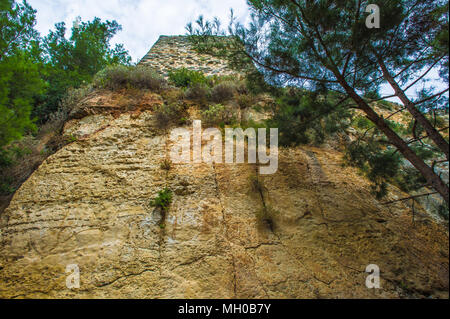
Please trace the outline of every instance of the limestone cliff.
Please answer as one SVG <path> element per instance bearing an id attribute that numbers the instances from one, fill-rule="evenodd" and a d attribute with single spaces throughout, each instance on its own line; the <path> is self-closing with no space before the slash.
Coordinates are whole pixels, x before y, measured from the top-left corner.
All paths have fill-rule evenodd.
<path id="1" fill-rule="evenodd" d="M 1 218 L 0 231 L 0 298 L 382 298 L 425 297 L 448 298 L 448 231 L 419 209 L 413 222 L 410 208 L 402 203 L 387 206 L 373 198 L 369 183 L 356 169 L 342 166 L 342 154 L 332 149 L 311 147 L 281 148 L 277 174 L 258 177 L 261 191 L 252 189 L 251 177 L 256 175 L 257 165 L 250 164 L 173 164 L 169 171 L 161 167 L 171 146 L 167 131 L 158 128 L 154 110 L 164 99 L 155 93 L 145 93 L 136 98 L 120 92 L 96 91 L 81 103 L 77 114 L 65 127 L 65 134 L 73 136 L 74 141 L 47 159 L 19 189 Z M 149 203 L 164 186 L 174 190 L 174 197 L 162 228 L 160 212 Z M 368 264 L 377 264 L 381 271 L 381 289 L 368 289 L 365 284 Z M 81 276 L 80 289 L 66 288 L 66 267 L 70 264 L 78 264 Z M 276 209 L 272 227 L 260 223 L 256 213 L 264 206 Z M 399 190 L 391 189 L 391 198 L 405 196 Z M 195 105 L 190 112 L 195 118 Z"/>

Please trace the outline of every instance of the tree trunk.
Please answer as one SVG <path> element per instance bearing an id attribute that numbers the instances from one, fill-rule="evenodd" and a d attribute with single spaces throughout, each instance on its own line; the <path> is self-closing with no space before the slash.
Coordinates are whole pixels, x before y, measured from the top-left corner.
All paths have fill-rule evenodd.
<path id="1" fill-rule="evenodd" d="M 439 148 L 445 155 L 448 161 L 449 157 L 449 145 L 442 136 L 432 125 L 428 119 L 416 108 L 414 103 L 410 101 L 404 92 L 389 72 L 383 60 L 378 56 L 378 63 L 383 71 L 383 76 L 389 83 L 394 90 L 397 97 L 401 100 L 403 104 L 413 116 L 422 127 L 424 128 L 428 135 Z"/>
<path id="2" fill-rule="evenodd" d="M 443 198 L 449 204 L 449 188 L 443 181 L 434 171 L 431 167 L 426 164 L 408 145 L 402 138 L 398 136 L 378 114 L 356 93 L 352 87 L 350 87 L 341 74 L 334 72 L 339 82 L 346 91 L 349 96 L 355 101 L 362 111 L 364 111 L 369 119 L 383 132 L 390 141 L 402 154 L 422 175 L 427 181 Z"/>

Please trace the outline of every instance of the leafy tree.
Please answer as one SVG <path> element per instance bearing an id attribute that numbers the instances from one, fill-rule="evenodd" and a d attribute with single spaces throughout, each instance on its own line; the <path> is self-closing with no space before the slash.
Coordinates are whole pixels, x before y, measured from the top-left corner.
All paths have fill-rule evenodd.
<path id="1" fill-rule="evenodd" d="M 437 93 L 424 92 L 425 98 L 412 101 L 405 92 L 415 84 L 420 83 L 432 69 L 440 66 L 442 72 L 448 63 L 448 49 L 444 48 L 446 31 L 448 24 L 448 1 L 410 0 L 375 0 L 371 1 L 357 0 L 348 1 L 332 0 L 248 0 L 252 13 L 252 20 L 248 27 L 236 23 L 229 29 L 235 44 L 228 45 L 227 49 L 235 49 L 237 53 L 228 53 L 229 57 L 244 57 L 240 61 L 251 60 L 272 84 L 293 85 L 314 90 L 318 88 L 338 93 L 348 101 L 349 106 L 360 109 L 384 136 L 389 144 L 394 147 L 413 165 L 433 188 L 448 202 L 449 198 L 449 187 L 425 160 L 421 157 L 404 137 L 400 136 L 376 110 L 371 103 L 376 101 L 367 98 L 379 92 L 381 85 L 388 83 L 416 123 L 427 133 L 423 138 L 427 138 L 448 159 L 448 143 L 424 113 L 431 111 L 423 108 L 423 103 L 439 99 L 449 88 Z M 367 28 L 366 23 L 367 14 L 365 10 L 369 4 L 376 4 L 380 9 L 381 23 L 379 28 Z M 213 42 L 211 22 L 204 28 L 188 29 L 196 40 L 204 43 Z M 436 103 L 431 109 L 435 110 L 440 104 Z M 442 106 L 448 111 L 448 103 Z M 219 47 L 218 52 L 226 52 Z"/>
<path id="2" fill-rule="evenodd" d="M 118 64 L 130 65 L 131 58 L 121 43 L 112 48 L 110 42 L 113 36 L 121 30 L 121 26 L 115 21 L 110 21 L 102 22 L 98 17 L 92 21 L 79 23 L 78 27 L 73 27 L 71 31 L 72 33 L 69 39 L 66 38 L 66 27 L 64 22 L 55 24 L 55 30 L 50 32 L 43 40 L 44 55 L 46 64 L 45 77 L 49 85 L 48 92 L 42 97 L 43 103 L 36 109 L 35 114 L 44 122 L 50 113 L 56 111 L 59 102 L 63 97 L 69 87 L 77 88 L 84 83 L 89 83 L 95 74 L 109 65 Z"/>
<path id="3" fill-rule="evenodd" d="M 0 165 L 5 165 L 9 162 L 8 151 L 4 147 L 14 140 L 20 139 L 25 132 L 34 130 L 36 128 L 30 116 L 36 96 L 43 93 L 44 83 L 41 78 L 36 60 L 36 53 L 38 45 L 36 39 L 38 35 L 34 28 L 36 11 L 31 8 L 25 0 L 22 4 L 3 0 L 0 5 L 0 115 Z"/>

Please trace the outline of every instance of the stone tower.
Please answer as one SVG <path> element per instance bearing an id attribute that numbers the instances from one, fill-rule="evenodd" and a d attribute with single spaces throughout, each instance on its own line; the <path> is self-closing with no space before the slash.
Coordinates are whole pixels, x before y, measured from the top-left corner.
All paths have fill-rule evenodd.
<path id="1" fill-rule="evenodd" d="M 155 69 L 158 73 L 166 78 L 170 70 L 184 67 L 193 70 L 203 72 L 206 76 L 217 75 L 232 75 L 237 73 L 229 67 L 227 61 L 208 54 L 198 53 L 194 48 L 192 44 L 189 40 L 188 36 L 161 36 L 146 55 L 140 60 L 139 65 L 149 66 Z"/>

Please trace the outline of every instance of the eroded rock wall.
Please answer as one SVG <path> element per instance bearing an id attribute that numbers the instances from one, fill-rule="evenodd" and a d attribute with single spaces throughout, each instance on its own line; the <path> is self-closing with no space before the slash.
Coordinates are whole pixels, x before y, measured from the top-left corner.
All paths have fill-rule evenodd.
<path id="1" fill-rule="evenodd" d="M 84 105 L 84 115 L 66 125 L 66 133 L 78 139 L 47 159 L 16 193 L 10 205 L 1 217 L 0 234 L 0 298 L 344 298 L 448 297 L 448 232 L 424 214 L 417 213 L 413 225 L 410 208 L 402 204 L 384 206 L 371 195 L 369 183 L 352 168 L 341 166 L 341 153 L 320 148 L 304 147 L 280 149 L 279 170 L 275 175 L 258 176 L 263 190 L 257 193 L 252 186 L 251 177 L 256 175 L 257 166 L 248 164 L 173 164 L 169 171 L 160 168 L 162 161 L 167 158 L 171 145 L 166 131 L 157 128 L 152 106 L 159 105 L 160 97 L 153 95 L 143 95 L 137 104 L 140 108 L 120 109 L 115 96 L 103 93 L 92 96 Z M 160 212 L 148 203 L 164 186 L 174 190 L 174 199 L 162 228 Z M 381 289 L 367 289 L 365 267 L 376 263 L 381 269 Z M 70 264 L 78 264 L 81 272 L 81 287 L 73 290 L 66 288 L 66 267 Z M 275 210 L 273 228 L 261 223 L 256 214 L 264 205 Z M 392 197 L 405 196 L 394 189 Z"/>

